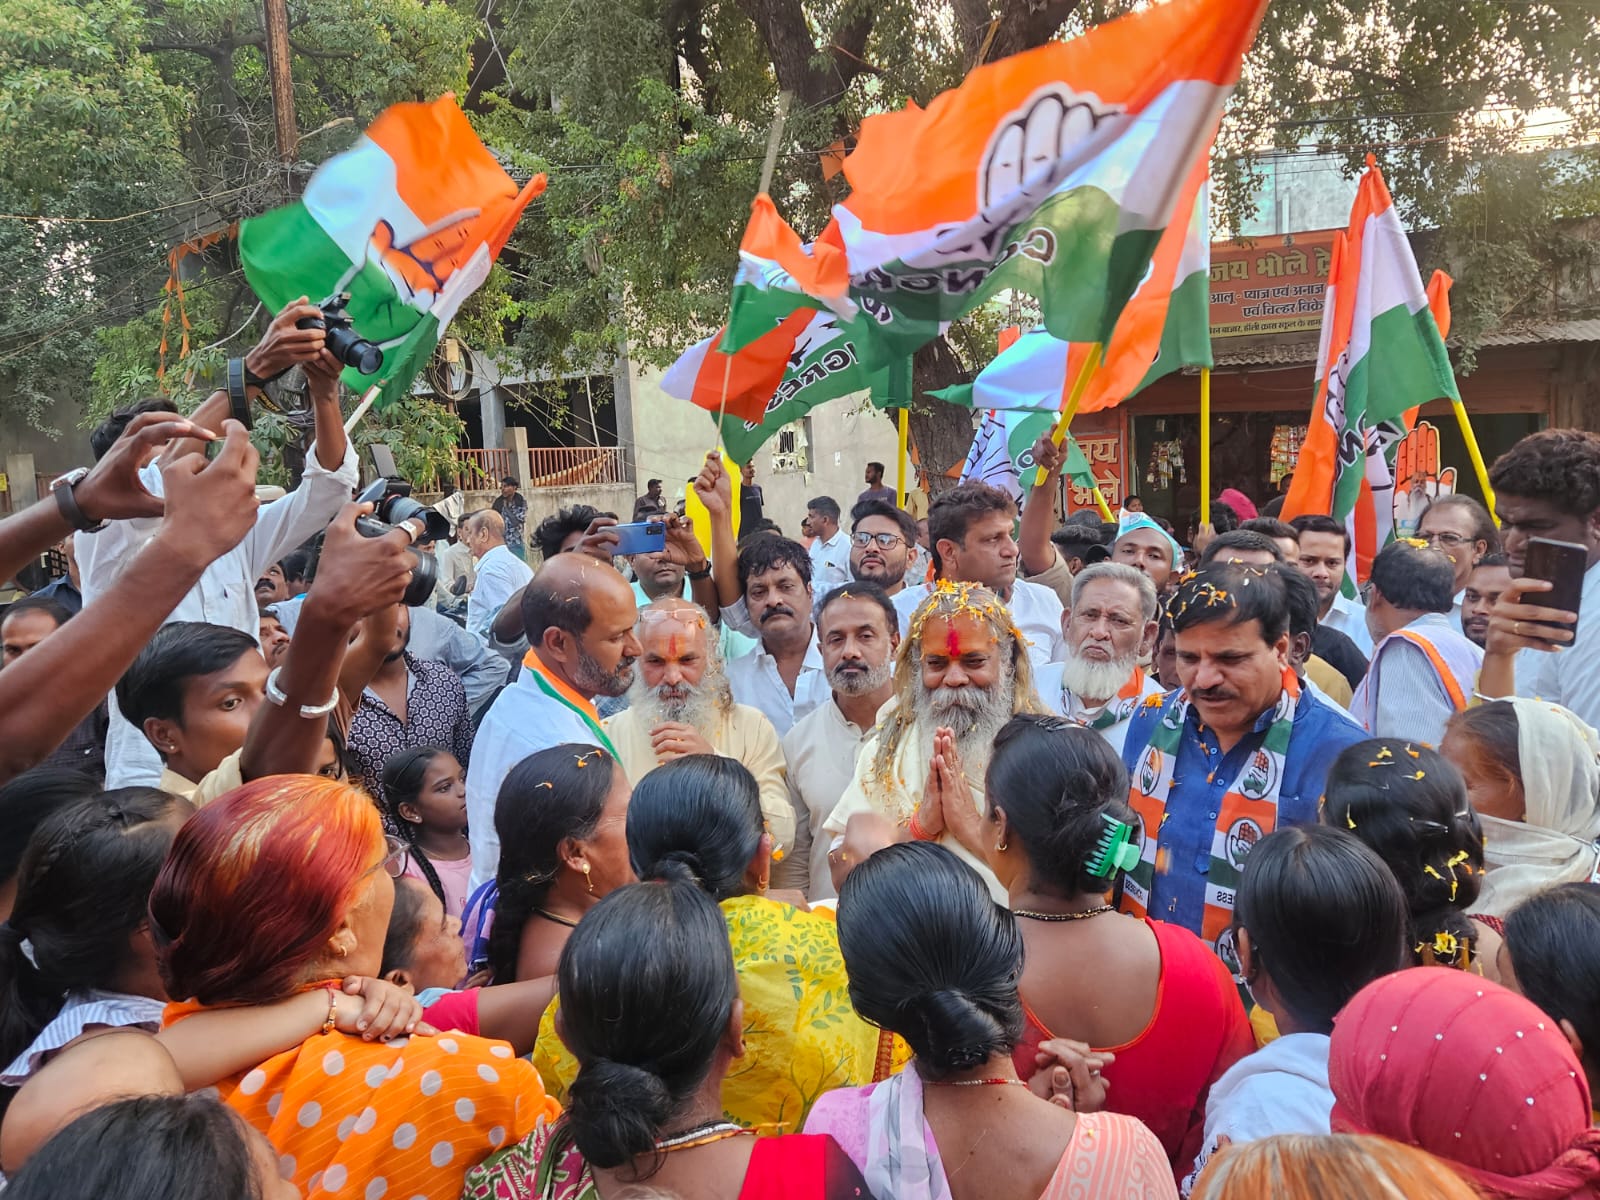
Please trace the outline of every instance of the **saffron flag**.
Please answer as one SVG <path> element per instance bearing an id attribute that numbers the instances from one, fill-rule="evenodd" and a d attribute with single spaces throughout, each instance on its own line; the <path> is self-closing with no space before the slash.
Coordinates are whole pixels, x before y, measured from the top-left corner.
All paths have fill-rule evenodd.
<path id="1" fill-rule="evenodd" d="M 1015 503 L 1021 503 L 1023 495 L 1021 480 L 1036 466 L 1032 451 L 1039 438 L 1048 435 L 1053 429 L 1055 414 L 1047 411 L 991 410 L 984 413 L 962 471 L 960 482 L 977 481 L 1005 491 Z M 1090 464 L 1070 434 L 1066 438 L 1067 458 L 1064 471 L 1073 482 L 1087 489 L 1095 484 Z"/>
<path id="2" fill-rule="evenodd" d="M 1180 210 L 1185 185 L 1204 156 L 1267 0 L 1170 0 L 1128 14 L 1067 42 L 1055 42 L 974 70 L 962 85 L 929 103 L 867 118 L 844 169 L 853 190 L 809 255 L 764 196 L 757 200 L 741 249 L 728 337 L 734 347 L 759 336 L 799 304 L 828 309 L 846 321 L 868 366 L 910 353 L 1001 288 L 1018 289 L 1039 298 L 1048 332 L 1063 342 L 1106 343 L 1149 265 L 1161 235 Z"/>
<path id="3" fill-rule="evenodd" d="M 520 189 L 478 138 L 451 95 L 429 103 L 401 103 L 384 111 L 350 149 L 324 162 L 310 180 L 301 201 L 242 222 L 239 247 L 247 280 L 263 304 L 274 312 L 303 294 L 315 302 L 345 291 L 351 296 L 347 310 L 356 333 L 382 347 L 385 361 L 373 377 L 347 368 L 343 379 L 354 389 L 380 384 L 379 408 L 406 394 L 459 305 L 481 285 L 528 203 L 544 190 L 546 177 L 538 174 Z"/>
<path id="4" fill-rule="evenodd" d="M 1080 402 L 1079 412 L 1094 412 L 1116 406 L 1162 376 L 1186 366 L 1209 367 L 1213 364 L 1209 330 L 1209 213 L 1203 166 L 1191 183 L 1188 222 L 1171 225 L 1163 235 L 1144 281 L 1124 311 Z M 968 392 L 953 388 L 933 395 L 980 409 L 1058 411 L 1088 356 L 1089 344 L 1063 342 L 1041 326 L 1020 336 L 981 371 Z"/>
<path id="5" fill-rule="evenodd" d="M 690 346 L 666 372 L 660 384 L 666 394 L 690 402 L 714 414 L 721 412 L 745 422 L 760 424 L 764 419 L 770 402 L 787 380 L 789 394 L 802 389 L 801 371 L 821 343 L 833 342 L 831 317 L 802 308 L 790 314 L 762 336 L 734 353 L 720 352 L 726 330 Z M 819 366 L 812 373 L 819 377 L 827 373 Z"/>
<path id="6" fill-rule="evenodd" d="M 1424 288 L 1412 250 L 1375 160 L 1369 155 L 1347 230 L 1335 241 L 1325 302 L 1314 400 L 1309 427 L 1283 511 L 1284 519 L 1307 513 L 1326 513 L 1346 524 L 1353 546 L 1345 580 L 1347 592 L 1366 577 L 1372 559 L 1393 534 L 1394 453 L 1407 428 L 1406 414 L 1434 398 L 1460 399 L 1433 304 L 1447 313 L 1444 280 L 1436 278 L 1432 296 Z"/>

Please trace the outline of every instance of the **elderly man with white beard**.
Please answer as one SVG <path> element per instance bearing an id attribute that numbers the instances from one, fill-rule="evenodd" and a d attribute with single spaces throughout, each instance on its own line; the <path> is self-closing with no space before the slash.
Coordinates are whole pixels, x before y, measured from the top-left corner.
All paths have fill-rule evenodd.
<path id="1" fill-rule="evenodd" d="M 676 597 L 663 597 L 640 609 L 636 633 L 642 652 L 629 694 L 630 707 L 602 722 L 628 778 L 635 783 L 657 766 L 691 754 L 719 754 L 737 760 L 750 771 L 758 783 L 761 808 L 774 842 L 774 861 L 792 850 L 796 826 L 786 781 L 784 759 L 778 736 L 769 719 L 757 709 L 734 702 L 716 642 L 706 636 L 712 624 L 703 607 Z"/>
<path id="2" fill-rule="evenodd" d="M 1147 700 L 1165 693 L 1161 683 L 1142 669 L 1138 663 L 1152 651 L 1158 628 L 1156 590 L 1148 575 L 1126 564 L 1106 562 L 1087 567 L 1074 578 L 1071 608 L 1063 614 L 1063 633 L 1068 658 L 1039 668 L 1035 681 L 1040 700 L 1065 718 L 1099 731 L 1120 754 L 1131 716 Z"/>
<path id="3" fill-rule="evenodd" d="M 894 666 L 895 707 L 883 716 L 873 739 L 861 748 L 852 781 L 822 829 L 833 839 L 829 855 L 837 879 L 853 865 L 846 857 L 844 836 L 853 816 L 885 817 L 904 837 L 941 842 L 978 871 L 998 903 L 1006 903 L 1006 893 L 984 860 L 984 847 L 974 844 L 981 830 L 975 816 L 984 814 L 983 781 L 996 732 L 1015 714 L 1046 712 L 1035 692 L 1027 642 L 997 594 L 980 585 L 942 580 L 912 614 Z"/>

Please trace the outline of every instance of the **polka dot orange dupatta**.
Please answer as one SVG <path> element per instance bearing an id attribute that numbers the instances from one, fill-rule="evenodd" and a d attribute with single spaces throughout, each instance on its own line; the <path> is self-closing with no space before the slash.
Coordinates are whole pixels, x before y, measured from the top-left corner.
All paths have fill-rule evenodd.
<path id="1" fill-rule="evenodd" d="M 335 1032 L 317 1035 L 241 1075 L 217 1084 L 218 1096 L 273 1143 L 285 1173 L 308 1198 L 327 1195 L 376 1200 L 381 1196 L 451 1200 L 459 1196 L 466 1172 L 492 1153 L 525 1137 L 543 1116 L 554 1120 L 560 1110 L 530 1063 L 516 1058 L 509 1044 L 458 1034 L 394 1039 L 386 1045 Z M 202 1009 L 197 1004 L 174 1004 L 167 1009 L 167 1024 Z"/>

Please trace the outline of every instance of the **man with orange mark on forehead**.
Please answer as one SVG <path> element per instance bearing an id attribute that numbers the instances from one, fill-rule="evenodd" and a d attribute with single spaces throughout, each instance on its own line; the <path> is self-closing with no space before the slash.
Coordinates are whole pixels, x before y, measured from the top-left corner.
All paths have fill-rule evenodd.
<path id="1" fill-rule="evenodd" d="M 794 809 L 789 799 L 782 748 L 773 723 L 757 709 L 734 702 L 716 640 L 707 636 L 712 623 L 703 607 L 677 597 L 663 597 L 640 609 L 636 633 L 643 652 L 629 694 L 629 708 L 602 723 L 630 780 L 634 783 L 661 764 L 692 754 L 719 754 L 739 761 L 757 780 L 762 811 L 777 852 L 793 848 L 795 828 Z"/>
<path id="2" fill-rule="evenodd" d="M 853 819 L 887 818 L 899 839 L 939 840 L 978 871 L 998 903 L 1007 895 L 985 861 L 983 781 L 996 732 L 1016 713 L 1046 711 L 1036 696 L 1027 642 L 996 593 L 976 584 L 941 582 L 911 615 L 907 637 L 900 644 L 895 663 L 895 707 L 883 715 L 876 734 L 861 748 L 854 777 L 822 829 L 835 841 L 829 858 L 837 881 L 854 865 L 844 837 Z"/>

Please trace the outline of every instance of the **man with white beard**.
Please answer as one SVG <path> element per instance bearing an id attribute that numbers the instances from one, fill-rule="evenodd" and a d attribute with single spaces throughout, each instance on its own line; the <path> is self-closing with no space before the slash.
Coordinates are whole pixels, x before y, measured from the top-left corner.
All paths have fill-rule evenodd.
<path id="1" fill-rule="evenodd" d="M 896 707 L 884 715 L 873 739 L 861 748 L 852 780 L 823 828 L 833 839 L 829 860 L 841 874 L 854 864 L 844 860 L 843 836 L 853 815 L 874 814 L 886 818 L 914 840 L 938 840 L 979 872 L 998 903 L 1006 901 L 1006 893 L 985 862 L 981 846 L 966 844 L 954 832 L 958 825 L 972 841 L 973 815 L 986 813 L 982 785 L 995 734 L 1014 714 L 1046 712 L 1035 693 L 1027 642 L 1003 602 L 990 590 L 974 583 L 941 581 L 912 614 L 893 670 Z"/>
<path id="2" fill-rule="evenodd" d="M 1124 563 L 1103 562 L 1086 568 L 1073 580 L 1071 608 L 1062 616 L 1067 658 L 1039 668 L 1035 682 L 1041 702 L 1069 720 L 1097 730 L 1120 754 L 1131 715 L 1149 698 L 1163 695 L 1165 688 L 1138 665 L 1153 649 L 1158 627 L 1156 590 L 1148 575 Z"/>
<path id="3" fill-rule="evenodd" d="M 876 583 L 862 580 L 834 589 L 824 597 L 815 619 L 825 669 L 833 698 L 804 717 L 782 738 L 796 825 L 795 854 L 773 871 L 774 886 L 801 888 L 812 903 L 836 897 L 828 860 L 831 838 L 822 828 L 852 779 L 860 750 L 874 732 L 880 711 L 892 700 L 892 659 L 899 641 L 898 619 L 888 592 Z"/>
<path id="4" fill-rule="evenodd" d="M 774 861 L 792 850 L 796 826 L 787 788 L 783 753 L 774 726 L 759 710 L 734 702 L 716 643 L 706 635 L 712 624 L 703 607 L 676 597 L 663 597 L 640 609 L 637 635 L 642 652 L 629 694 L 630 707 L 602 722 L 628 778 L 635 783 L 655 767 L 680 757 L 696 754 L 719 754 L 735 759 L 749 770 L 759 785 L 761 808 L 774 842 Z"/>

